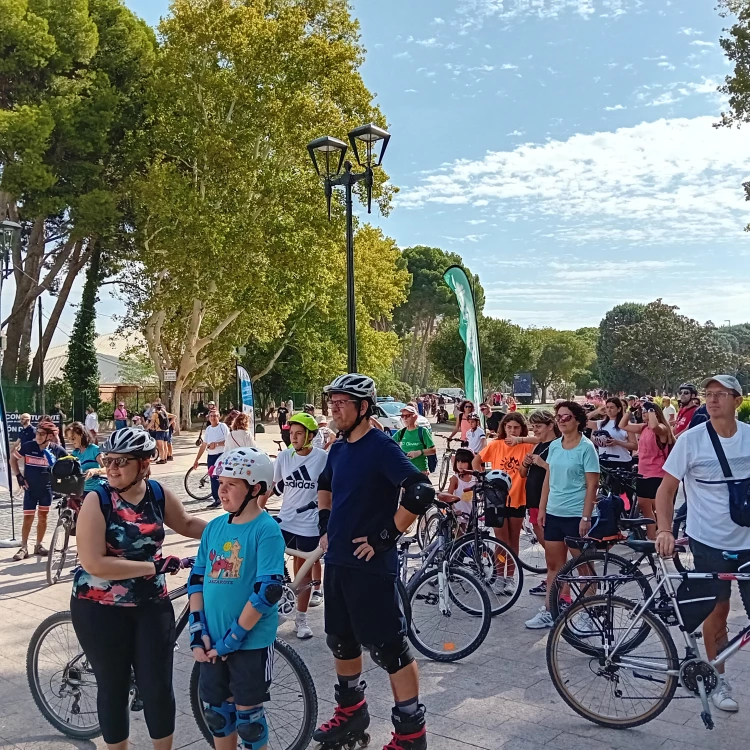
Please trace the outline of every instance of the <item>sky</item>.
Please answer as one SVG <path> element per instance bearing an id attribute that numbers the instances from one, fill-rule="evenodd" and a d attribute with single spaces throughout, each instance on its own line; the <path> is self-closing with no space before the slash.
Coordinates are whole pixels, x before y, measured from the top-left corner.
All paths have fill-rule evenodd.
<path id="1" fill-rule="evenodd" d="M 718 42 L 725 22 L 707 0 L 353 0 L 367 54 L 361 74 L 387 118 L 392 136 L 384 165 L 399 191 L 389 217 L 370 217 L 403 247 L 424 243 L 459 253 L 486 289 L 486 313 L 525 325 L 571 328 L 598 324 L 606 310 L 623 301 L 647 302 L 660 297 L 689 316 L 719 325 L 750 320 L 750 295 L 745 287 L 750 235 L 742 231 L 750 216 L 741 185 L 750 178 L 750 132 L 713 127 L 726 103 L 716 90 L 730 70 Z M 154 25 L 168 10 L 168 0 L 125 0 L 132 9 Z M 112 301 L 99 304 L 104 315 L 116 311 Z"/>

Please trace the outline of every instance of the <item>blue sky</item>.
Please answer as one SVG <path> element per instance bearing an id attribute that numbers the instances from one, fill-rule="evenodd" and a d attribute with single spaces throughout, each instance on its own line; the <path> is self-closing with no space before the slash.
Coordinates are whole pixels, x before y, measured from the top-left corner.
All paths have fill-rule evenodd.
<path id="1" fill-rule="evenodd" d="M 626 300 L 649 301 L 660 296 L 693 317 L 716 322 L 750 320 L 750 297 L 745 290 L 750 237 L 742 231 L 750 216 L 740 185 L 750 175 L 750 152 L 747 132 L 712 128 L 724 104 L 715 89 L 729 70 L 718 43 L 723 23 L 707 0 L 357 0 L 353 3 L 367 51 L 363 77 L 388 118 L 392 139 L 384 164 L 400 191 L 390 217 L 376 220 L 401 246 L 428 244 L 459 252 L 487 289 L 487 312 L 526 325 L 551 325 L 566 328 L 597 324 L 609 307 Z M 125 0 L 131 8 L 155 25 L 168 10 L 168 0 Z"/>

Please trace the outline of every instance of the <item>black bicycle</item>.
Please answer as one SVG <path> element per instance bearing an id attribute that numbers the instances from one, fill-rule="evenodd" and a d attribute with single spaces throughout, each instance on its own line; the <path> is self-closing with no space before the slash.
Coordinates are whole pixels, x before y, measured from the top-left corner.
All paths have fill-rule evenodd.
<path id="1" fill-rule="evenodd" d="M 55 494 L 54 496 L 58 501 L 56 508 L 58 512 L 58 519 L 53 533 L 46 565 L 46 574 L 47 580 L 50 585 L 56 584 L 62 576 L 67 563 L 72 563 L 69 568 L 74 568 L 77 561 L 77 555 L 72 554 L 69 548 L 71 536 L 75 535 L 77 516 L 84 498 L 72 495 L 61 495 Z"/>
<path id="2" fill-rule="evenodd" d="M 66 736 L 76 739 L 89 739 L 99 736 L 101 732 L 96 708 L 97 688 L 95 676 L 86 656 L 79 644 L 69 611 L 52 614 L 41 623 L 32 636 L 27 653 L 27 679 L 32 696 L 41 713 L 50 724 Z M 269 730 L 268 750 L 302 750 L 308 747 L 317 722 L 317 697 L 312 677 L 302 659 L 290 645 L 276 638 L 273 677 L 270 689 L 271 700 L 264 704 Z M 206 723 L 198 690 L 199 665 L 196 661 L 191 672 L 189 692 L 192 711 L 198 727 L 208 743 L 213 746 L 213 738 Z M 131 674 L 130 711 L 137 712 L 143 709 L 135 679 Z M 189 605 L 187 601 L 176 620 L 176 642 L 184 631 L 189 617 Z M 187 595 L 187 586 L 183 585 L 171 593 L 169 599 L 173 601 Z M 193 567 L 194 557 L 182 561 L 185 568 Z"/>
<path id="3" fill-rule="evenodd" d="M 211 479 L 206 463 L 200 463 L 197 468 L 191 467 L 187 472 L 184 478 L 183 485 L 189 496 L 199 501 L 207 501 L 212 498 L 211 489 Z"/>

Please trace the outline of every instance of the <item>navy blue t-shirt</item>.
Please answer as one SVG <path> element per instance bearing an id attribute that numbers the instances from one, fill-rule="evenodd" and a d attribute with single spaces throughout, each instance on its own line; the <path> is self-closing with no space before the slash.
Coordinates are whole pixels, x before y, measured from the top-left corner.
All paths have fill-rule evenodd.
<path id="1" fill-rule="evenodd" d="M 64 448 L 60 444 L 52 443 L 43 450 L 35 440 L 23 443 L 18 452 L 24 459 L 24 476 L 31 491 L 42 489 L 51 486 L 51 467 L 58 458 L 68 455 Z"/>
<path id="2" fill-rule="evenodd" d="M 358 545 L 352 543 L 353 539 L 380 532 L 397 512 L 401 483 L 411 475 L 422 475 L 405 455 L 397 443 L 382 431 L 372 429 L 360 439 L 352 443 L 342 440 L 335 442 L 330 449 L 327 463 L 319 481 L 326 487 L 330 482 L 332 497 L 332 509 L 328 527 L 328 549 L 325 562 L 359 568 L 373 572 L 397 574 L 397 552 L 395 548 L 384 553 L 377 554 L 368 562 L 353 555 Z"/>
<path id="3" fill-rule="evenodd" d="M 21 445 L 26 442 L 35 440 L 36 430 L 31 424 L 27 426 L 22 428 L 19 435 L 19 438 Z"/>
<path id="4" fill-rule="evenodd" d="M 692 428 L 696 426 L 705 422 L 709 421 L 710 418 L 708 414 L 707 409 L 705 403 L 697 408 L 693 415 L 689 424 L 688 429 Z"/>

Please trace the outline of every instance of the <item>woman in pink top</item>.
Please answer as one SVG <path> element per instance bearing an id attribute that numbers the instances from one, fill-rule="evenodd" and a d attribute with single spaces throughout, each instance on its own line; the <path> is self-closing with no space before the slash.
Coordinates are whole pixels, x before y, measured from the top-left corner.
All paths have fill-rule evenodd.
<path id="1" fill-rule="evenodd" d="M 659 405 L 650 401 L 644 401 L 641 406 L 644 419 L 642 424 L 630 423 L 630 414 L 626 411 L 620 423 L 620 429 L 640 435 L 638 446 L 638 476 L 636 482 L 636 491 L 639 508 L 643 516 L 655 519 L 654 500 L 664 474 L 663 466 L 675 441 L 674 435 Z M 649 525 L 647 529 L 648 537 L 653 540 L 656 538 L 656 525 Z"/>
<path id="2" fill-rule="evenodd" d="M 457 416 L 457 422 L 453 432 L 449 435 L 449 439 L 460 433 L 460 437 L 462 442 L 462 446 L 467 443 L 467 438 L 466 434 L 471 426 L 467 417 L 474 412 L 474 406 L 473 402 L 466 400 L 461 406 L 461 410 Z"/>

